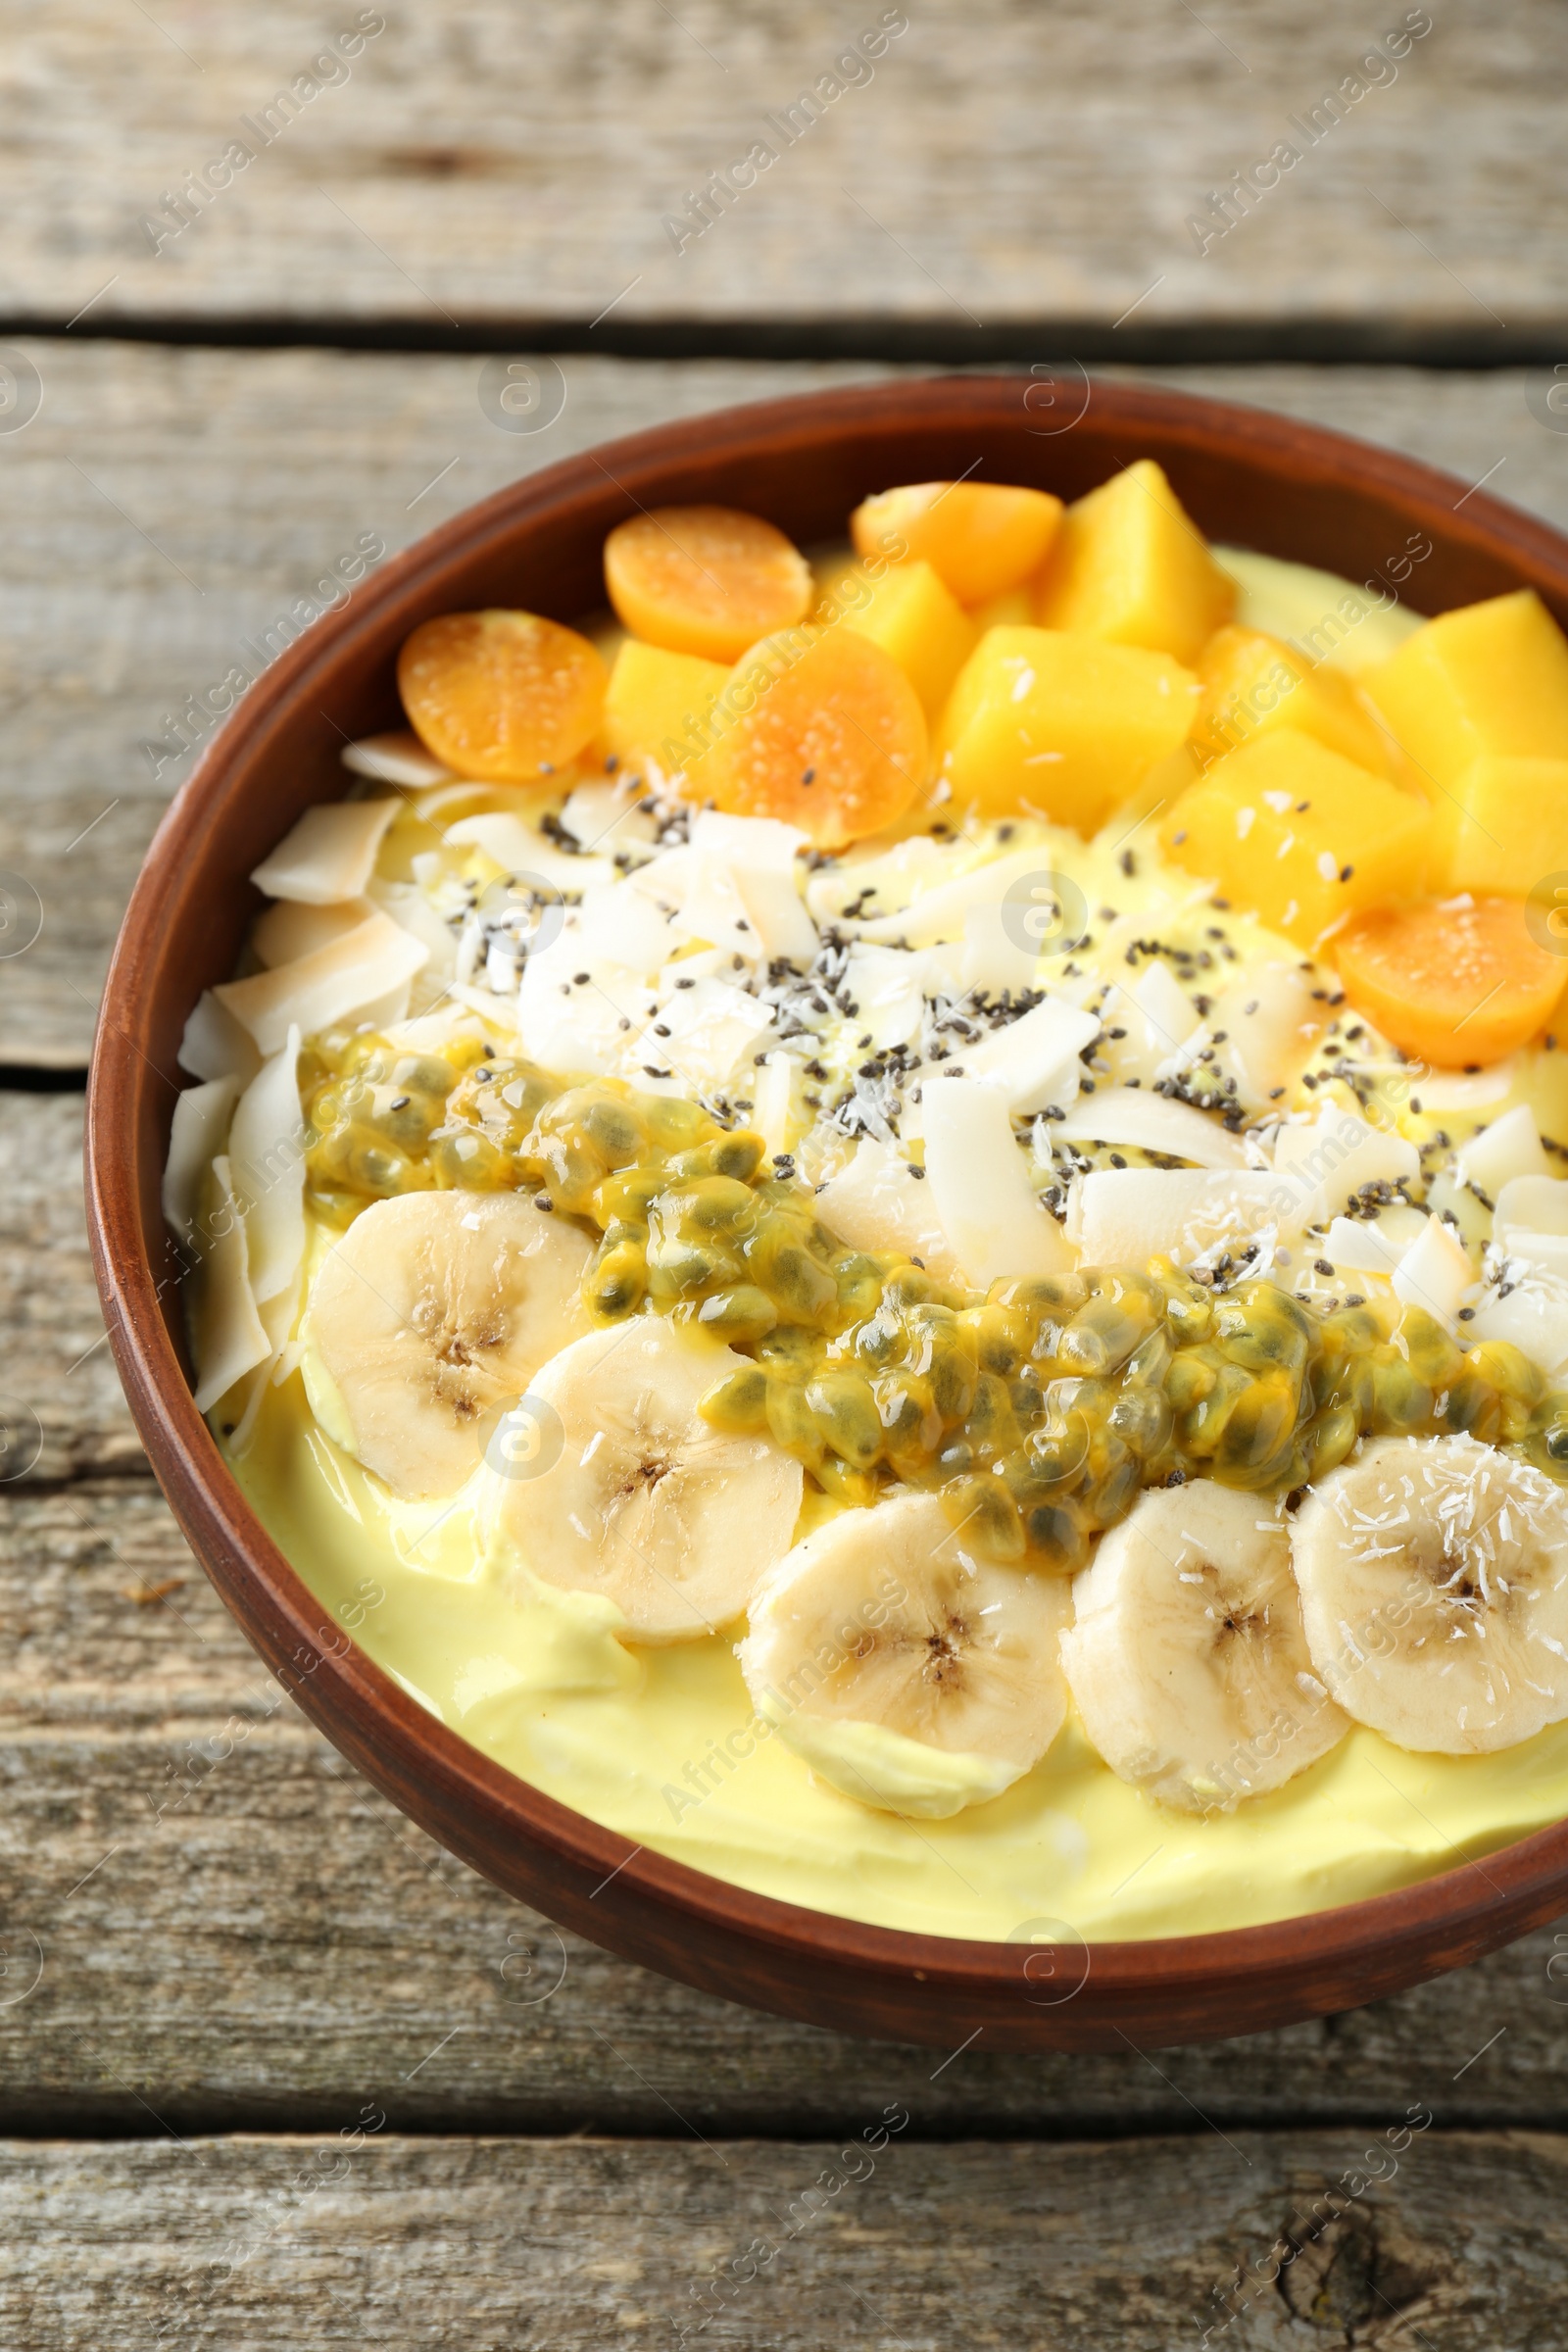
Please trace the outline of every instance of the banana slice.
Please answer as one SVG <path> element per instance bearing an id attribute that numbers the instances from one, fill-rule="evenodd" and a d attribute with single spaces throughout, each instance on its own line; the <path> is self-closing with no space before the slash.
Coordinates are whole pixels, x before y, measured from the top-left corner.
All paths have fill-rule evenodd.
<path id="1" fill-rule="evenodd" d="M 565 1589 L 604 1594 L 621 1610 L 633 1640 L 664 1644 L 709 1635 L 743 1612 L 759 1580 L 788 1550 L 800 1509 L 805 1476 L 799 1463 L 765 1439 L 723 1435 L 697 1415 L 698 1401 L 717 1381 L 744 1367 L 744 1359 L 706 1334 L 644 1315 L 579 1339 L 547 1363 L 514 1412 L 501 1422 L 475 1485 L 475 1518 L 491 1559 Z"/>
<path id="2" fill-rule="evenodd" d="M 403 1497 L 449 1494 L 461 1487 L 478 1463 L 485 1414 L 521 1394 L 540 1365 L 588 1327 L 579 1290 L 593 1248 L 579 1229 L 517 1195 L 441 1191 L 408 1195 L 378 1202 L 365 1211 L 326 1254 L 314 1283 L 302 1334 L 302 1367 L 312 1410 L 326 1432 Z"/>
<path id="3" fill-rule="evenodd" d="M 1568 1497 L 1540 1472 L 1465 1436 L 1378 1441 L 1309 1493 L 1297 1517 L 1292 1542 L 1307 1641 L 1316 1669 L 1346 1711 L 1407 1750 L 1485 1754 L 1510 1746 L 1568 1715 Z"/>
<path id="4" fill-rule="evenodd" d="M 1075 1625 L 1062 1637 L 1062 1665 L 1090 1740 L 1117 1776 L 1169 1806 L 1193 1812 L 1229 1811 L 1240 1799 L 1282 1785 L 1335 1745 L 1348 1726 L 1310 1667 L 1285 1529 L 1254 1496 L 1200 1479 L 1180 1488 L 1147 1491 L 1126 1520 L 1103 1538 L 1093 1562 L 1074 1582 Z"/>
<path id="5" fill-rule="evenodd" d="M 1024 1774 L 1050 1747 L 1065 1717 L 1067 1699 L 1056 1649 L 1071 1604 L 1065 1582 L 992 1564 L 974 1555 L 935 1495 L 909 1495 L 842 1514 L 797 1544 L 758 1595 L 739 1656 L 755 1707 L 824 1781 L 867 1805 L 922 1818 L 944 1818 L 995 1797 Z"/>

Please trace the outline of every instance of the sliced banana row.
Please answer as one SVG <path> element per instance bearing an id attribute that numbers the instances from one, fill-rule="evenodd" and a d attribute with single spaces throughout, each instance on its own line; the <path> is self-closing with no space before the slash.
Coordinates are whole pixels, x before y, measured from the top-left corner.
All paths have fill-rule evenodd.
<path id="1" fill-rule="evenodd" d="M 648 1314 L 586 1335 L 554 1356 L 490 1444 L 474 1491 L 475 1518 L 489 1556 L 502 1570 L 522 1569 L 552 1584 L 604 1596 L 619 1607 L 631 1638 L 649 1643 L 675 1642 L 713 1633 L 743 1614 L 760 1577 L 788 1550 L 800 1512 L 805 1477 L 800 1463 L 765 1439 L 723 1435 L 699 1417 L 698 1400 L 743 1361 L 722 1343 Z"/>
<path id="2" fill-rule="evenodd" d="M 467 1494 L 487 1558 L 500 1575 L 523 1574 L 612 1601 L 632 1642 L 668 1644 L 750 1619 L 738 1655 L 754 1706 L 823 1782 L 864 1804 L 935 1819 L 998 1797 L 1047 1753 L 1074 1702 L 1089 1740 L 1117 1776 L 1161 1804 L 1205 1814 L 1278 1788 L 1333 1748 L 1354 1721 L 1413 1750 L 1478 1754 L 1512 1745 L 1568 1715 L 1568 1497 L 1531 1467 L 1464 1437 L 1377 1441 L 1308 1494 L 1296 1515 L 1206 1480 L 1146 1493 L 1072 1584 L 987 1560 L 934 1495 L 909 1494 L 843 1513 L 796 1544 L 804 1472 L 768 1439 L 722 1435 L 700 1416 L 700 1398 L 742 1359 L 710 1336 L 652 1314 L 590 1329 L 580 1293 L 592 1250 L 580 1230 L 513 1194 L 423 1193 L 364 1211 L 319 1266 L 305 1322 L 303 1367 L 312 1407 L 325 1431 L 402 1497 Z"/>
<path id="3" fill-rule="evenodd" d="M 1256 1496 L 1204 1480 L 1146 1494 L 1127 1519 L 1103 1537 L 1093 1561 L 1074 1581 L 1075 1623 L 1061 1638 L 1063 1666 L 1089 1739 L 1117 1776 L 1168 1805 L 1191 1811 L 1224 1809 L 1284 1782 L 1339 1742 L 1348 1724 L 1314 1672 L 1303 1631 L 1286 1521 Z"/>
<path id="4" fill-rule="evenodd" d="M 454 1494 L 476 1468 L 487 1421 L 523 1393 L 540 1366 L 589 1327 L 580 1285 L 593 1251 L 584 1233 L 516 1194 L 444 1191 L 411 1194 L 377 1202 L 363 1212 L 329 1250 L 316 1275 L 302 1331 L 302 1368 L 311 1408 L 326 1433 L 403 1498 Z"/>
<path id="5" fill-rule="evenodd" d="M 752 1602 L 749 1633 L 738 1653 L 755 1707 L 822 1779 L 864 1803 L 936 1819 L 998 1796 L 1047 1752 L 1065 1719 L 1067 1693 L 1056 1650 L 1071 1603 L 1064 1580 L 1000 1566 L 980 1558 L 934 1495 L 914 1494 L 838 1516 L 791 1550 Z"/>
<path id="6" fill-rule="evenodd" d="M 1306 1636 L 1315 1667 L 1334 1697 L 1355 1719 L 1408 1749 L 1457 1754 L 1489 1753 L 1516 1744 L 1568 1715 L 1568 1497 L 1539 1471 L 1467 1437 L 1378 1441 L 1307 1494 L 1298 1515 L 1293 1546 Z"/>

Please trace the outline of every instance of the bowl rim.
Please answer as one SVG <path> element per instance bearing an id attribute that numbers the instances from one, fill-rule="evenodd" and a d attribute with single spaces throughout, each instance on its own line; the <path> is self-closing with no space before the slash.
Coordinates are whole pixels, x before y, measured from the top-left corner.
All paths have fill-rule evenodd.
<path id="1" fill-rule="evenodd" d="M 572 1924 L 612 1948 L 629 1948 L 649 1911 L 774 1953 L 881 1979 L 1017 1995 L 1029 1955 L 1083 1947 L 1089 1976 L 1110 2006 L 1221 1982 L 1232 1989 L 1305 1972 L 1355 1984 L 1355 1964 L 1374 1950 L 1425 1953 L 1400 1981 L 1439 1970 L 1555 1915 L 1568 1895 L 1568 1819 L 1383 1893 L 1259 1925 L 1184 1936 L 1024 1945 L 885 1928 L 755 1891 L 634 1843 L 515 1776 L 429 1713 L 350 1639 L 321 1625 L 322 1608 L 251 1509 L 199 1414 L 159 1307 L 161 1285 L 140 1229 L 136 1172 L 143 1150 L 139 1119 L 152 1066 L 138 1043 L 176 877 L 200 857 L 219 819 L 222 774 L 350 644 L 370 642 L 432 574 L 458 559 L 470 562 L 607 474 L 631 499 L 676 466 L 871 425 L 889 403 L 932 431 L 1027 403 L 1027 375 L 939 375 L 809 392 L 681 418 L 588 450 L 514 481 L 397 553 L 270 664 L 206 747 L 162 818 L 131 894 L 110 966 L 89 1075 L 86 1139 L 89 1236 L 113 1353 L 154 1470 L 191 1545 L 257 1647 L 315 1723 L 381 1785 L 401 1767 L 435 1788 L 451 1821 L 471 1820 L 545 1854 L 561 1872 Z M 1211 455 L 1217 445 L 1286 461 L 1331 492 L 1354 487 L 1444 517 L 1448 538 L 1501 560 L 1561 607 L 1568 594 L 1568 542 L 1544 524 L 1446 473 L 1321 426 L 1171 388 L 1093 379 L 1090 399 L 1102 417 Z M 669 1965 L 670 1972 L 725 1990 L 722 1978 Z M 438 1833 L 463 1853 L 463 1834 Z"/>

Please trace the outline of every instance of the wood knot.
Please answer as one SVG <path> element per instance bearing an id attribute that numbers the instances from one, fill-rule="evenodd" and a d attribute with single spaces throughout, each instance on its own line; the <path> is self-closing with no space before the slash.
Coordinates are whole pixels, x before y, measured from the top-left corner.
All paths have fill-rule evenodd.
<path id="1" fill-rule="evenodd" d="M 1453 2300 L 1456 2283 L 1455 2260 L 1447 2248 L 1418 2241 L 1385 2209 L 1368 2204 L 1346 2205 L 1342 2197 L 1319 2224 L 1316 2217 L 1326 2198 L 1303 2220 L 1299 2207 L 1278 2241 L 1284 2256 L 1277 2288 L 1291 2315 L 1325 2332 L 1324 2352 L 1340 2346 L 1382 2352 L 1419 2352 L 1422 2321 L 1437 2318 Z"/>

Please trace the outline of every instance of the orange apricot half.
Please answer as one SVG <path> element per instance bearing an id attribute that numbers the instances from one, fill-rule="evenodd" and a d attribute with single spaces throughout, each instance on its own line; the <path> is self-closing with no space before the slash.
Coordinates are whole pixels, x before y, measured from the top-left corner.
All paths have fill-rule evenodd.
<path id="1" fill-rule="evenodd" d="M 774 817 L 799 827 L 819 848 L 834 849 L 882 829 L 900 816 L 926 783 L 929 755 L 927 727 L 921 704 L 904 671 L 881 647 L 849 630 L 797 628 L 763 639 L 737 667 L 712 715 L 716 740 L 690 771 L 688 790 L 734 813 Z"/>
<path id="2" fill-rule="evenodd" d="M 1427 900 L 1372 910 L 1349 922 L 1333 943 L 1342 984 L 1351 1004 L 1402 1052 L 1444 1068 L 1473 1067 L 1494 1062 L 1527 1043 L 1547 1021 L 1568 980 L 1568 960 L 1540 946 L 1527 929 L 1524 901 L 1466 897 L 1448 901 Z"/>
<path id="3" fill-rule="evenodd" d="M 406 641 L 399 656 L 398 684 L 408 717 L 424 746 L 460 777 L 521 783 L 571 760 L 592 737 L 600 721 L 609 675 L 602 658 L 588 639 L 555 621 L 520 611 L 492 610 L 443 615 L 420 624 Z"/>
<path id="4" fill-rule="evenodd" d="M 1039 570 L 1056 535 L 1063 510 L 1059 498 L 1025 487 L 959 481 L 906 485 L 866 499 L 851 515 L 853 541 L 861 558 L 924 559 L 961 605 L 978 606 L 1024 584 Z"/>
<path id="5" fill-rule="evenodd" d="M 814 585 L 806 560 L 783 533 L 760 517 L 724 507 L 663 508 L 638 514 L 611 530 L 604 547 L 606 586 L 617 615 L 632 634 L 657 647 L 731 662 L 760 638 L 801 620 L 808 609 Z"/>

